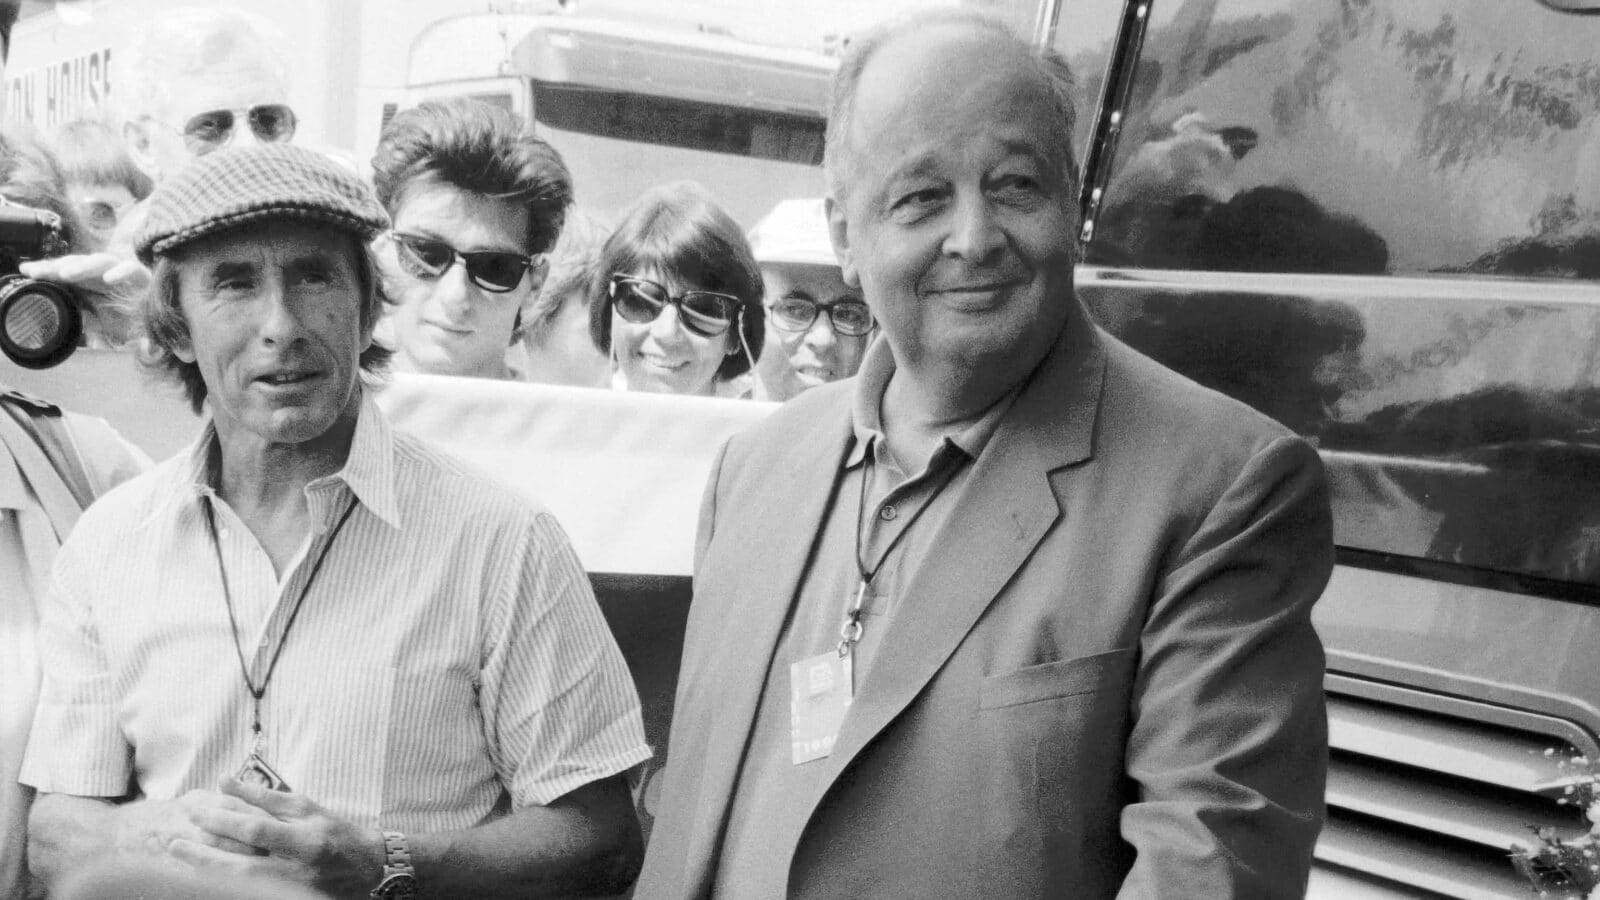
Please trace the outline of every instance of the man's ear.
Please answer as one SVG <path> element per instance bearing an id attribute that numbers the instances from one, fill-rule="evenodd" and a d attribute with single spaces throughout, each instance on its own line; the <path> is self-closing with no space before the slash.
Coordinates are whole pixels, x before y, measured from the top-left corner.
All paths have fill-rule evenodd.
<path id="1" fill-rule="evenodd" d="M 844 204 L 829 194 L 824 200 L 830 240 L 845 283 L 849 287 L 860 289 L 860 282 L 850 245 L 850 238 L 844 212 Z"/>
<path id="2" fill-rule="evenodd" d="M 192 345 L 189 339 L 186 337 L 175 342 L 170 351 L 173 355 L 185 364 L 194 364 L 197 358 Z"/>
<path id="3" fill-rule="evenodd" d="M 129 154 L 139 168 L 152 177 L 159 175 L 152 144 L 150 130 L 153 126 L 152 121 L 147 116 L 139 119 L 125 122 L 123 126 L 124 143 Z"/>

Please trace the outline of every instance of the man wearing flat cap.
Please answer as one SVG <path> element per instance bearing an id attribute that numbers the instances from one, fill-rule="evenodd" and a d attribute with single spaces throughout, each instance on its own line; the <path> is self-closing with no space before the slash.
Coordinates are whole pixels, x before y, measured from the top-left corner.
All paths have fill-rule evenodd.
<path id="1" fill-rule="evenodd" d="M 153 197 L 137 250 L 155 280 L 139 312 L 147 335 L 145 363 L 180 383 L 210 421 L 196 445 L 96 503 L 60 550 L 41 627 L 42 695 L 21 780 L 39 790 L 31 821 L 30 863 L 45 881 L 131 855 L 231 877 L 294 880 L 336 897 L 533 896 L 618 892 L 633 878 L 641 849 L 624 773 L 647 756 L 634 688 L 573 551 L 550 514 L 421 442 L 392 431 L 371 401 L 368 380 L 389 354 L 371 338 L 381 304 L 367 242 L 389 224 L 366 187 L 329 159 L 289 144 L 220 150 L 165 181 Z"/>

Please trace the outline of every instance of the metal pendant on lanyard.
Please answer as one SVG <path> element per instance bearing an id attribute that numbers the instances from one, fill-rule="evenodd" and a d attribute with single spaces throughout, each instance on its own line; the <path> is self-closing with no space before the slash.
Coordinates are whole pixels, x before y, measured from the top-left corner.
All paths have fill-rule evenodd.
<path id="1" fill-rule="evenodd" d="M 335 540 L 355 509 L 356 499 L 354 494 L 319 552 L 291 610 L 281 636 L 259 685 L 253 680 L 243 650 L 211 500 L 204 505 L 207 528 L 214 551 L 223 588 L 223 597 L 230 624 L 230 634 L 245 685 L 252 699 L 252 749 L 238 773 L 239 778 L 261 784 L 272 789 L 288 790 L 287 783 L 262 759 L 261 703 L 302 606 Z"/>

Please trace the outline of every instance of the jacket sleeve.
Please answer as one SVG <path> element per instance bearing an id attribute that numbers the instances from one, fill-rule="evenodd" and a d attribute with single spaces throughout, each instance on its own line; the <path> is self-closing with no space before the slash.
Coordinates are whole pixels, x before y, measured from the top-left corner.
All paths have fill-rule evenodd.
<path id="1" fill-rule="evenodd" d="M 1330 577 L 1333 559 L 1331 514 L 1325 480 L 1317 453 L 1298 438 L 1280 437 L 1262 446 L 1248 461 L 1155 582 L 1155 596 L 1142 633 L 1126 765 L 1139 795 L 1123 811 L 1119 827 L 1137 854 L 1119 897 L 1287 898 L 1304 896 L 1314 844 L 1324 818 L 1323 796 L 1327 767 L 1327 726 L 1323 693 L 1324 652 L 1311 621 L 1311 609 Z"/>

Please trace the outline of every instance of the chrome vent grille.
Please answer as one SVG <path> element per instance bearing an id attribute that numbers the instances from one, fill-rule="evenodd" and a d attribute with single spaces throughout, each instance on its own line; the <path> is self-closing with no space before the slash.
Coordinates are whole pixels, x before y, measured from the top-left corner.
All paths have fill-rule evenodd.
<path id="1" fill-rule="evenodd" d="M 1600 747 L 1590 733 L 1568 720 L 1332 674 L 1327 679 L 1331 753 L 1327 793 L 1328 821 L 1318 845 L 1310 895 L 1314 898 L 1463 898 L 1469 900 L 1527 900 L 1531 888 L 1512 868 L 1508 855 L 1512 845 L 1530 840 L 1529 825 L 1551 826 L 1577 834 L 1588 827 L 1579 810 L 1556 802 L 1570 773 L 1557 765 L 1564 754 L 1580 752 L 1600 760 Z"/>

